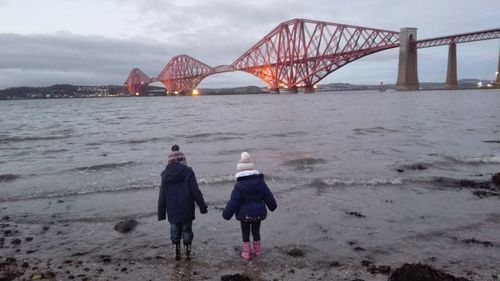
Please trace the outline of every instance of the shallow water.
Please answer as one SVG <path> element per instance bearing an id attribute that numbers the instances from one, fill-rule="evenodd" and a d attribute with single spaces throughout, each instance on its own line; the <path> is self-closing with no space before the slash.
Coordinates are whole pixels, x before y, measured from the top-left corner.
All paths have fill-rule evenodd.
<path id="1" fill-rule="evenodd" d="M 500 90 L 476 91 L 375 92 L 321 93 L 309 95 L 260 95 L 4 101 L 0 102 L 0 192 L 1 212 L 23 228 L 22 235 L 37 235 L 37 257 L 41 260 L 86 252 L 92 262 L 101 254 L 109 254 L 126 260 L 131 252 L 139 253 L 135 260 L 164 254 L 168 239 L 166 224 L 155 222 L 158 186 L 169 148 L 173 143 L 178 143 L 196 173 L 200 187 L 210 207 L 208 216 L 198 215 L 195 225 L 195 239 L 202 243 L 197 250 L 209 249 L 210 255 L 198 255 L 200 266 L 210 265 L 212 271 L 204 271 L 209 277 L 225 271 L 227 262 L 236 270 L 241 270 L 239 261 L 234 261 L 232 246 L 238 244 L 239 232 L 237 223 L 222 221 L 219 212 L 227 200 L 234 184 L 235 167 L 241 151 L 249 151 L 256 168 L 266 175 L 266 181 L 277 197 L 279 208 L 263 225 L 263 236 L 269 240 L 265 250 L 270 257 L 296 269 L 295 279 L 284 269 L 273 271 L 279 264 L 263 260 L 256 268 L 264 269 L 263 279 L 271 279 L 282 273 L 290 280 L 302 280 L 318 268 L 323 273 L 348 278 L 357 270 L 365 272 L 359 261 L 366 259 L 390 265 L 434 257 L 438 264 L 462 275 L 473 269 L 489 275 L 491 270 L 487 265 L 500 262 L 498 252 L 500 225 L 498 197 L 479 199 L 468 190 L 458 190 L 454 184 L 455 179 L 489 180 L 492 174 L 500 171 Z M 124 217 L 134 217 L 140 221 L 138 229 L 127 237 L 113 232 L 111 226 Z M 286 248 L 298 244 L 311 258 L 299 261 L 286 257 Z M 463 240 L 473 238 L 494 243 L 498 247 L 464 246 Z M 326 258 L 342 261 L 340 272 L 334 272 L 320 261 Z M 41 225 L 52 225 L 45 236 L 40 234 Z M 21 255 L 12 248 L 2 249 L 7 254 Z M 360 218 L 352 216 L 353 211 L 365 215 Z M 165 270 L 170 274 L 178 274 L 170 268 Z M 148 248 L 152 244 L 161 248 Z"/>

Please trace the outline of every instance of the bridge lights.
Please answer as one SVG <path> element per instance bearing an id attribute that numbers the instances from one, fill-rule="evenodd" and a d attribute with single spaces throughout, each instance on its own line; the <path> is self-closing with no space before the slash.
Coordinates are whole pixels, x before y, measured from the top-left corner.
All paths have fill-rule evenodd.
<path id="1" fill-rule="evenodd" d="M 141 93 L 137 92 L 136 91 L 135 96 L 139 96 L 140 94 Z"/>
<path id="2" fill-rule="evenodd" d="M 196 96 L 197 94 L 198 96 L 199 92 L 197 89 L 193 89 L 192 91 L 192 95 Z"/>

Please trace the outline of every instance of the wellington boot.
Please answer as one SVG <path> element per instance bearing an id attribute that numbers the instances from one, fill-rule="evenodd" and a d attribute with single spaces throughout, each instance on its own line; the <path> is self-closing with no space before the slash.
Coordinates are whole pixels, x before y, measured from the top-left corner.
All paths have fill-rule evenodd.
<path id="1" fill-rule="evenodd" d="M 180 242 L 175 242 L 173 243 L 174 247 L 175 260 L 180 260 L 181 258 Z"/>
<path id="2" fill-rule="evenodd" d="M 241 258 L 248 261 L 251 260 L 250 246 L 250 242 L 244 242 L 243 249 L 241 254 Z"/>

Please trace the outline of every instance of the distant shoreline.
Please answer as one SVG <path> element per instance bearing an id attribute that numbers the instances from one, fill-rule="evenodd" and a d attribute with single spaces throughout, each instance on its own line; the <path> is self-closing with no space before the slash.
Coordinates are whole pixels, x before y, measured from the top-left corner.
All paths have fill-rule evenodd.
<path id="1" fill-rule="evenodd" d="M 46 87 L 17 87 L 0 90 L 0 100 L 48 99 L 96 98 L 127 97 L 135 96 L 127 93 L 123 86 L 116 85 L 100 86 L 79 86 L 64 84 L 58 84 Z M 267 87 L 249 86 L 244 87 L 226 88 L 199 88 L 198 92 L 200 96 L 221 95 L 261 94 L 268 94 Z M 315 92 L 343 92 L 366 91 L 379 91 L 379 85 L 360 85 L 345 83 L 332 83 L 328 84 L 320 84 L 315 90 Z M 458 90 L 484 90 L 497 89 L 494 84 L 486 84 L 487 80 L 467 79 L 459 81 Z M 175 96 L 173 95 L 167 95 L 163 87 L 149 86 L 145 93 L 141 94 L 142 97 L 161 96 Z M 426 91 L 445 90 L 444 83 L 422 82 L 420 91 Z M 384 85 L 386 91 L 395 91 L 395 84 Z M 477 87 L 480 83 L 491 86 L 487 86 Z M 288 93 L 285 89 L 281 93 Z M 299 89 L 299 93 L 303 93 Z"/>

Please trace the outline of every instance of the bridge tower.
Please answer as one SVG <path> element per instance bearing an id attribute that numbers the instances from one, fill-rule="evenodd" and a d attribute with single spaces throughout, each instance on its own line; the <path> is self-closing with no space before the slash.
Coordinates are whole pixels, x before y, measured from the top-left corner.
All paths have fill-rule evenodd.
<path id="1" fill-rule="evenodd" d="M 448 58 L 447 77 L 446 75 L 445 89 L 447 89 L 454 90 L 458 88 L 457 73 L 457 62 L 456 47 L 456 43 L 452 42 L 449 46 Z"/>
<path id="2" fill-rule="evenodd" d="M 400 33 L 400 44 L 399 61 L 398 76 L 396 86 L 396 90 L 418 90 L 420 86 L 418 81 L 417 60 L 417 48 L 415 44 L 412 44 L 412 42 L 417 40 L 417 28 L 401 28 Z"/>
<path id="3" fill-rule="evenodd" d="M 138 68 L 134 68 L 130 73 L 127 79 L 124 83 L 124 87 L 128 90 L 129 95 L 143 95 L 146 91 L 148 84 L 152 82 L 152 80 Z"/>
<path id="4" fill-rule="evenodd" d="M 500 49 L 499 47 L 499 52 L 498 67 L 496 74 L 496 87 L 499 88 L 500 88 Z"/>

